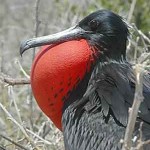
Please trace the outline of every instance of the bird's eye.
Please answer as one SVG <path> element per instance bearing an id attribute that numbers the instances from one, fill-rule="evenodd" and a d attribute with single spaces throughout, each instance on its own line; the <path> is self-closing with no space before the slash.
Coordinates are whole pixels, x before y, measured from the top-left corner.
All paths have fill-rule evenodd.
<path id="1" fill-rule="evenodd" d="M 89 27 L 90 25 L 91 30 L 96 30 L 99 24 L 98 21 L 94 20 L 93 20 L 89 22 Z"/>

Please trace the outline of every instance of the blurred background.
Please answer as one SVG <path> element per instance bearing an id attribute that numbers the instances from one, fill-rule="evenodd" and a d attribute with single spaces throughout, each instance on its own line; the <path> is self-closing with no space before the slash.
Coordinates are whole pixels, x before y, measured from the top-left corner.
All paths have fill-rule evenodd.
<path id="1" fill-rule="evenodd" d="M 149 51 L 149 46 L 146 42 L 142 43 L 142 39 L 138 40 L 139 34 L 137 29 L 142 31 L 147 37 L 150 37 L 150 4 L 149 0 L 135 0 L 135 6 L 130 17 L 130 10 L 132 2 L 131 0 L 116 0 L 112 1 L 100 0 L 51 0 L 0 0 L 0 75 L 3 73 L 10 76 L 15 79 L 18 78 L 27 78 L 27 75 L 22 72 L 21 66 L 29 76 L 34 55 L 33 51 L 26 51 L 21 59 L 19 52 L 20 41 L 37 36 L 41 36 L 57 32 L 72 26 L 76 24 L 81 19 L 92 12 L 101 9 L 108 9 L 117 13 L 130 22 L 130 24 L 134 23 L 137 27 L 133 29 L 131 27 L 131 38 L 133 43 L 128 48 L 128 57 L 131 62 L 134 57 L 134 48 L 137 41 L 138 53 L 139 55 L 143 52 L 139 50 Z M 2 105 L 0 108 L 0 150 L 24 149 L 16 145 L 16 143 L 27 149 L 36 149 L 40 148 L 42 150 L 63 150 L 63 141 L 62 134 L 59 130 L 55 128 L 51 121 L 43 114 L 37 105 L 32 95 L 32 92 L 29 85 L 24 85 L 8 86 L 4 83 L 0 81 L 0 104 Z M 15 119 L 21 127 L 15 124 Z"/>

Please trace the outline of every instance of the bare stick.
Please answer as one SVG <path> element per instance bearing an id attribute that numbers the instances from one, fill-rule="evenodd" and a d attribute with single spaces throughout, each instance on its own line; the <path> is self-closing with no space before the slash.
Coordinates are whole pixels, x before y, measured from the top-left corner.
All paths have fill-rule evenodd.
<path id="1" fill-rule="evenodd" d="M 146 41 L 150 44 L 150 38 L 149 38 L 140 30 L 138 30 L 138 32 L 144 39 Z"/>
<path id="2" fill-rule="evenodd" d="M 150 140 L 146 140 L 148 141 L 140 141 L 135 150 L 141 150 L 141 148 L 145 145 L 150 144 Z"/>
<path id="3" fill-rule="evenodd" d="M 137 54 L 138 50 L 137 49 L 138 45 L 136 44 L 135 48 L 134 56 L 134 60 L 137 61 Z M 136 38 L 136 43 L 137 43 L 138 43 L 139 39 L 139 37 Z"/>
<path id="4" fill-rule="evenodd" d="M 29 149 L 17 143 L 11 139 L 1 134 L 0 133 L 0 137 L 4 138 L 5 139 L 18 147 L 25 150 L 29 150 Z"/>
<path id="5" fill-rule="evenodd" d="M 44 143 L 48 145 L 52 145 L 52 143 L 51 142 L 44 139 L 40 136 L 32 132 L 31 130 L 27 129 L 26 128 L 27 132 L 28 132 L 33 135 L 37 138 L 39 139 Z"/>
<path id="6" fill-rule="evenodd" d="M 27 140 L 36 148 L 34 149 L 40 150 L 39 147 L 37 147 L 33 140 L 29 137 L 26 131 L 22 125 L 17 122 L 7 110 L 0 102 L 0 108 L 2 108 L 2 109 L 6 114 L 12 122 L 16 124 L 22 132 Z"/>
<path id="7" fill-rule="evenodd" d="M 35 5 L 35 37 L 39 36 L 38 35 L 38 32 L 40 23 L 39 18 L 39 12 L 38 14 L 39 10 L 39 6 L 40 0 L 36 0 Z M 33 55 L 32 59 L 34 59 L 35 55 L 35 49 L 37 48 L 34 48 L 33 51 Z"/>
<path id="8" fill-rule="evenodd" d="M 141 65 L 139 64 L 138 63 L 135 67 L 136 77 L 136 87 L 135 91 L 134 100 L 132 107 L 131 109 L 130 107 L 129 114 L 129 118 L 128 123 L 125 134 L 123 148 L 122 146 L 122 150 L 130 150 L 130 149 L 132 145 L 132 137 L 133 133 L 136 120 L 138 112 L 140 105 L 143 100 L 143 73 L 144 71 Z"/>
<path id="9" fill-rule="evenodd" d="M 4 70 L 3 66 L 4 68 L 4 61 L 3 57 L 4 53 L 3 55 L 4 45 L 4 41 L 0 41 L 0 47 L 1 45 L 0 53 L 1 57 L 0 58 L 0 71 L 3 71 Z"/>
<path id="10" fill-rule="evenodd" d="M 16 62 L 17 63 L 19 67 L 21 72 L 22 72 L 25 77 L 30 78 L 30 77 L 23 68 L 19 61 L 17 59 Z"/>
<path id="11" fill-rule="evenodd" d="M 137 28 L 135 24 L 133 24 L 134 28 L 140 36 L 141 38 L 141 40 L 143 44 L 146 51 L 148 50 L 148 45 L 146 45 L 145 40 L 150 43 L 150 39 L 144 35 L 142 32 L 143 31 L 141 31 Z M 149 41 L 147 40 L 149 39 Z"/>
<path id="12" fill-rule="evenodd" d="M 16 111 L 19 121 L 20 124 L 23 124 L 20 114 L 20 111 L 17 105 L 15 97 L 15 94 L 12 86 L 9 87 L 10 91 L 10 94 L 15 107 Z"/>
<path id="13" fill-rule="evenodd" d="M 19 78 L 13 79 L 15 78 L 9 77 L 9 76 L 2 73 L 0 73 L 0 81 L 6 83 L 8 85 L 14 86 L 15 85 L 19 85 L 30 84 L 30 79 L 24 78 Z"/>
<path id="14" fill-rule="evenodd" d="M 4 147 L 0 146 L 0 150 L 6 150 Z"/>
<path id="15" fill-rule="evenodd" d="M 40 5 L 40 0 L 36 0 L 35 3 L 35 7 L 34 8 L 35 10 L 34 15 L 35 19 L 34 36 L 37 37 L 38 35 L 39 27 L 40 23 L 39 18 L 39 5 L 40 7 L 39 3 Z M 32 130 L 33 128 L 33 116 L 32 118 L 33 114 L 32 116 L 33 112 L 33 97 L 30 87 L 28 89 L 29 96 L 30 108 L 30 123 Z M 33 51 L 32 57 L 32 61 L 33 61 L 35 56 L 35 52 L 36 48 L 34 48 Z"/>
<path id="16" fill-rule="evenodd" d="M 129 12 L 127 20 L 128 23 L 130 23 L 134 10 L 136 4 L 136 0 L 132 0 L 132 1 Z"/>

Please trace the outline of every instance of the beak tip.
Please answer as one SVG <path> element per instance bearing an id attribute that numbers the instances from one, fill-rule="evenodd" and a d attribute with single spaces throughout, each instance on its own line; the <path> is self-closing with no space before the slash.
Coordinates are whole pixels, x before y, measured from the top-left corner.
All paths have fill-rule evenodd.
<path id="1" fill-rule="evenodd" d="M 26 50 L 30 48 L 29 44 L 28 46 L 28 41 L 23 41 L 22 43 L 21 41 L 20 50 L 20 54 L 22 58 L 22 55 Z"/>

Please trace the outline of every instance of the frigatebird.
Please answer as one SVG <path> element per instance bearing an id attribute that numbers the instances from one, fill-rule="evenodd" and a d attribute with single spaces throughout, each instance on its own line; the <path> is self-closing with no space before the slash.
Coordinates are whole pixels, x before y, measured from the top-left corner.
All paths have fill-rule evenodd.
<path id="1" fill-rule="evenodd" d="M 126 48 L 129 32 L 128 27 L 124 20 L 118 15 L 108 10 L 99 10 L 92 13 L 82 20 L 75 26 L 59 33 L 42 37 L 34 38 L 24 41 L 21 45 L 20 51 L 21 55 L 28 49 L 31 48 L 45 45 L 35 58 L 32 68 L 31 75 L 31 86 L 36 100 L 42 110 L 54 123 L 63 133 L 65 146 L 66 150 L 120 150 L 122 146 L 119 139 L 123 139 L 128 120 L 128 111 L 133 102 L 135 89 L 135 74 L 130 63 L 126 60 Z M 140 123 L 143 122 L 142 128 L 143 140 L 147 140 L 150 139 L 150 78 L 148 74 L 144 74 L 143 89 L 144 100 L 141 104 L 138 115 L 133 136 L 138 136 Z M 150 149 L 150 145 L 145 145 L 144 149 Z"/>

